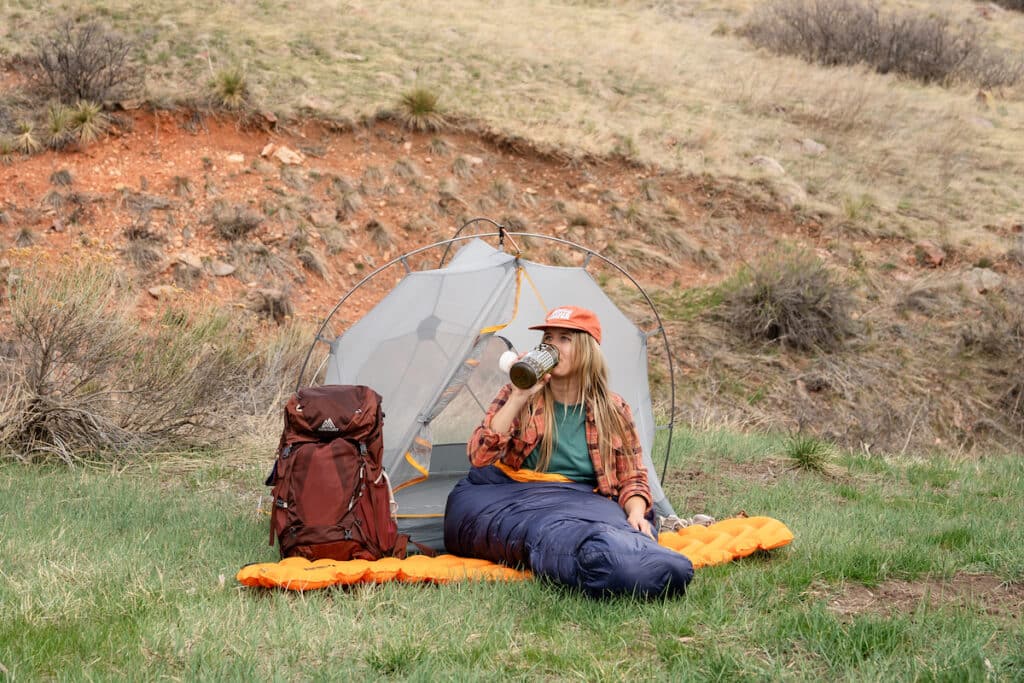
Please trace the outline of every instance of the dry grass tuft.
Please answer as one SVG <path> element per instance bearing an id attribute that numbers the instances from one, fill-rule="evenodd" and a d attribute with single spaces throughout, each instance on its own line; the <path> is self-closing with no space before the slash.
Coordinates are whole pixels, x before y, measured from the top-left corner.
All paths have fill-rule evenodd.
<path id="1" fill-rule="evenodd" d="M 372 243 L 381 250 L 389 249 L 394 243 L 394 236 L 392 230 L 385 224 L 376 218 L 372 218 L 366 224 L 364 228 L 370 237 Z"/>
<path id="2" fill-rule="evenodd" d="M 428 150 L 432 155 L 442 157 L 450 155 L 452 152 L 452 145 L 442 138 L 440 137 L 433 137 L 428 144 Z"/>
<path id="3" fill-rule="evenodd" d="M 327 280 L 329 276 L 329 271 L 325 260 L 321 254 L 310 246 L 305 246 L 298 251 L 297 257 L 299 261 L 305 269 L 313 273 L 322 279 Z"/>
<path id="4" fill-rule="evenodd" d="M 17 247 L 28 247 L 32 245 L 36 242 L 36 237 L 34 232 L 28 226 L 24 226 L 17 231 L 14 242 Z"/>
<path id="5" fill-rule="evenodd" d="M 283 324 L 294 315 L 294 308 L 287 287 L 279 288 L 259 288 L 250 293 L 249 298 L 250 309 L 260 316 L 279 324 Z"/>
<path id="6" fill-rule="evenodd" d="M 66 169 L 62 169 L 52 173 L 50 176 L 50 183 L 59 187 L 71 187 L 73 180 L 71 173 Z"/>
<path id="7" fill-rule="evenodd" d="M 217 202 L 212 209 L 210 220 L 213 226 L 215 234 L 226 241 L 233 242 L 241 239 L 258 228 L 262 223 L 264 219 L 262 215 L 244 206 L 238 205 L 229 205 L 224 202 Z"/>
<path id="8" fill-rule="evenodd" d="M 346 192 L 335 202 L 336 214 L 337 220 L 342 221 L 347 220 L 363 208 L 363 201 L 361 195 L 357 192 Z"/>
<path id="9" fill-rule="evenodd" d="M 744 338 L 753 341 L 778 343 L 785 347 L 802 351 L 828 351 L 840 347 L 855 330 L 850 312 L 854 303 L 846 287 L 838 282 L 820 259 L 807 252 L 781 253 L 768 256 L 759 263 L 742 271 L 728 288 L 724 296 L 726 321 Z"/>
<path id="10" fill-rule="evenodd" d="M 464 180 L 472 178 L 475 174 L 473 166 L 469 159 L 464 155 L 460 155 L 452 161 L 452 171 L 456 177 Z"/>
<path id="11" fill-rule="evenodd" d="M 411 159 L 404 157 L 395 161 L 391 171 L 398 177 L 408 180 L 417 179 L 423 176 L 422 172 L 416 163 Z"/>

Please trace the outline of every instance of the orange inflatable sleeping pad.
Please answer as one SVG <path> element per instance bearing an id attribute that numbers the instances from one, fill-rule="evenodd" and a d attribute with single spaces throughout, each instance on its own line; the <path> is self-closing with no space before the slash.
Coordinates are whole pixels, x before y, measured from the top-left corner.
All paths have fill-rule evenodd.
<path id="1" fill-rule="evenodd" d="M 339 561 L 330 559 L 313 561 L 297 557 L 286 558 L 278 562 L 253 564 L 243 567 L 236 576 L 238 582 L 251 587 L 280 588 L 301 591 L 361 583 L 382 583 L 387 581 L 444 583 L 467 580 L 512 581 L 531 579 L 533 574 L 483 560 L 446 555 L 434 557 L 416 555 L 404 559 L 388 558 L 374 561 L 360 560 Z M 696 568 L 724 563 L 747 556 L 758 550 L 773 550 L 793 541 L 793 534 L 783 523 L 768 517 L 744 517 L 727 519 L 708 526 L 692 526 L 659 535 L 659 543 L 686 556 Z"/>

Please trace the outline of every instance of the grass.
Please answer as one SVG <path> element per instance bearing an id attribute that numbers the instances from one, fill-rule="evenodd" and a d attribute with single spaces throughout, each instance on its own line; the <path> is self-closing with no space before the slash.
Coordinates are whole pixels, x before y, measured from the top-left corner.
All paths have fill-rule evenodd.
<path id="1" fill-rule="evenodd" d="M 697 473 L 707 512 L 723 519 L 741 509 L 783 520 L 797 535 L 791 547 L 699 571 L 687 597 L 670 601 L 590 600 L 542 583 L 418 586 L 394 584 L 293 593 L 238 587 L 233 576 L 247 562 L 274 561 L 276 551 L 266 546 L 267 518 L 257 511 L 272 443 L 257 455 L 192 454 L 120 471 L 0 465 L 0 663 L 13 680 L 51 678 L 320 679 L 328 669 L 359 678 L 460 679 L 706 680 L 710 679 L 1013 680 L 1019 671 L 1024 634 L 1013 614 L 981 595 L 972 600 L 931 600 L 925 592 L 894 609 L 882 604 L 856 612 L 837 608 L 856 587 L 935 585 L 965 574 L 990 574 L 1015 584 L 1019 601 L 1024 574 L 1019 517 L 1024 497 L 1024 467 L 1019 458 L 992 458 L 975 462 L 937 461 L 947 486 L 937 489 L 918 473 L 914 461 L 846 454 L 840 457 L 844 482 L 780 468 L 775 479 L 752 484 L 752 476 L 786 451 L 786 436 L 683 431 L 675 440 L 666 488 L 677 505 L 695 490 L 679 473 Z M 289 643 L 280 657 L 267 658 L 266 651 Z"/>
<path id="2" fill-rule="evenodd" d="M 872 187 L 880 217 L 893 219 L 902 200 L 930 210 L 902 219 L 913 233 L 932 234 L 943 224 L 956 240 L 983 224 L 1010 224 L 1024 198 L 1024 187 L 1000 180 L 1024 174 L 1023 102 L 1020 87 L 993 94 L 993 106 L 980 112 L 972 88 L 925 86 L 853 67 L 827 68 L 758 52 L 736 33 L 760 3 L 743 0 L 696 4 L 684 13 L 670 3 L 548 3 L 541 7 L 521 1 L 496 5 L 465 0 L 434 2 L 429 13 L 408 13 L 397 0 L 385 0 L 378 11 L 348 16 L 342 28 L 323 23 L 324 3 L 307 3 L 297 7 L 248 2 L 189 8 L 163 0 L 127 13 L 114 1 L 97 2 L 95 12 L 129 37 L 141 37 L 173 16 L 173 29 L 142 41 L 148 56 L 147 88 L 154 101 L 195 100 L 213 65 L 244 64 L 250 99 L 281 115 L 305 111 L 354 120 L 394 106 L 397 99 L 426 82 L 454 119 L 467 116 L 510 134 L 582 152 L 610 153 L 626 139 L 639 159 L 690 172 L 750 178 L 756 171 L 748 162 L 763 153 L 777 159 L 796 183 L 822 189 L 816 199 L 840 212 L 844 200 Z M 51 8 L 10 2 L 0 9 L 0 34 L 11 54 L 27 54 L 38 27 L 49 25 Z M 882 0 L 881 9 L 925 11 L 958 22 L 977 21 L 975 4 L 951 0 Z M 1024 14 L 1004 11 L 997 21 L 981 22 L 985 43 L 1019 52 L 1024 48 Z M 811 157 L 787 141 L 809 138 L 827 145 L 827 154 Z"/>

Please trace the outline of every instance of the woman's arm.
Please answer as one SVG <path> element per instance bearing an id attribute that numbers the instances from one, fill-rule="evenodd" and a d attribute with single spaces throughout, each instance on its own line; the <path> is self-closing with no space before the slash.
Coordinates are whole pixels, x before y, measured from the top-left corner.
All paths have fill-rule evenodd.
<path id="1" fill-rule="evenodd" d="M 533 395 L 542 389 L 545 382 L 539 382 L 530 390 L 521 390 L 510 384 L 503 387 L 493 401 L 481 424 L 477 427 L 467 445 L 467 453 L 472 466 L 479 467 L 488 465 L 503 457 L 510 450 L 516 452 L 524 451 L 528 446 L 512 434 L 519 428 L 518 417 L 523 408 Z"/>
<path id="2" fill-rule="evenodd" d="M 629 524 L 635 529 L 645 534 L 654 538 L 650 524 L 644 516 L 649 503 L 640 496 L 632 496 L 624 502 L 622 507 L 626 513 Z"/>
<path id="3" fill-rule="evenodd" d="M 627 428 L 627 440 L 617 452 L 615 458 L 616 476 L 618 480 L 618 498 L 625 511 L 629 513 L 625 506 L 633 499 L 637 499 L 643 503 L 640 517 L 644 517 L 651 506 L 652 502 L 647 469 L 643 461 L 641 444 L 631 410 L 627 403 L 619 398 L 619 412 Z"/>

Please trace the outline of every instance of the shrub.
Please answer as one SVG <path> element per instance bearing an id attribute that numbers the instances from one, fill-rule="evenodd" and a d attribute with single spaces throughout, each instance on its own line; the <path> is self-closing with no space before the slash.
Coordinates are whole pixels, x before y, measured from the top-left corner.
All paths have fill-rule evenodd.
<path id="1" fill-rule="evenodd" d="M 443 129 L 446 125 L 445 116 L 439 111 L 438 102 L 438 96 L 430 90 L 423 88 L 418 88 L 402 95 L 399 105 L 398 118 L 406 128 L 416 131 L 437 131 Z"/>
<path id="2" fill-rule="evenodd" d="M 988 87 L 1016 84 L 1024 74 L 1024 66 L 1019 59 L 985 47 L 977 30 L 969 27 L 954 32 L 946 18 L 937 15 L 895 14 L 883 15 L 874 4 L 857 0 L 776 0 L 757 11 L 741 32 L 755 44 L 777 53 L 799 56 L 807 61 L 828 66 L 867 64 L 880 73 L 896 73 L 927 83 L 947 83 L 958 80 L 966 80 Z"/>
<path id="3" fill-rule="evenodd" d="M 251 332 L 245 325 L 218 312 L 191 313 L 167 311 L 154 327 L 142 327 L 125 312 L 117 274 L 105 267 L 87 264 L 62 272 L 25 278 L 10 292 L 12 336 L 17 347 L 14 359 L 0 359 L 7 399 L 0 404 L 0 447 L 24 461 L 54 457 L 70 464 L 85 456 L 126 455 L 128 451 L 188 445 L 201 436 L 226 435 L 218 410 L 230 415 L 235 388 L 252 371 L 246 364 L 246 342 Z"/>
<path id="4" fill-rule="evenodd" d="M 836 349 L 853 333 L 853 322 L 849 314 L 853 301 L 845 288 L 836 281 L 823 262 L 806 252 L 772 254 L 756 265 L 743 270 L 725 291 L 723 297 L 726 320 L 743 336 L 751 341 L 777 342 L 786 347 L 803 351 Z"/>
<path id="5" fill-rule="evenodd" d="M 127 98 L 135 94 L 142 84 L 141 71 L 133 60 L 134 44 L 97 22 L 77 23 L 73 20 L 66 20 L 45 36 L 36 41 L 34 53 L 29 63 L 32 79 L 48 94 L 55 96 L 63 103 L 71 104 L 81 100 L 100 102 Z"/>
<path id="6" fill-rule="evenodd" d="M 1004 8 L 1024 12 L 1024 0 L 992 0 L 995 4 Z"/>

